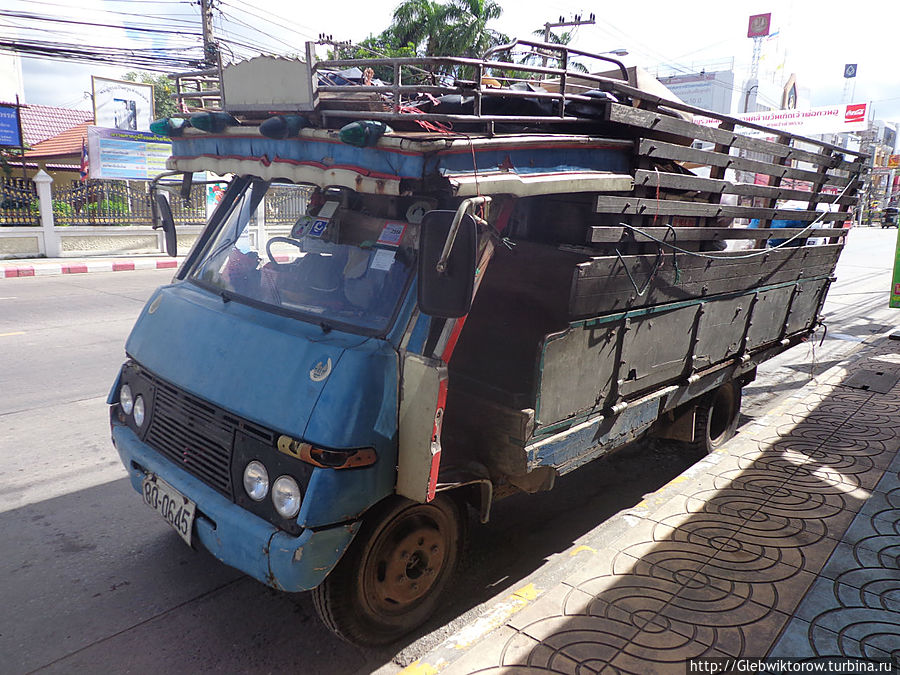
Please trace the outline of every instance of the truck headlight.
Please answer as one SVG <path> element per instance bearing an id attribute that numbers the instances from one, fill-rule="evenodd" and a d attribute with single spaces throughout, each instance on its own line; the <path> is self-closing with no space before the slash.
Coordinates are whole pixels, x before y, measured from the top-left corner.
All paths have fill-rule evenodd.
<path id="1" fill-rule="evenodd" d="M 134 405 L 134 400 L 131 388 L 128 384 L 123 384 L 120 389 L 119 396 L 119 402 L 123 412 L 127 415 L 131 415 Z"/>
<path id="2" fill-rule="evenodd" d="M 143 424 L 145 419 L 145 405 L 143 396 L 138 395 L 134 401 L 133 410 L 133 417 L 136 425 L 140 428 Z"/>
<path id="3" fill-rule="evenodd" d="M 296 481 L 291 477 L 283 474 L 274 481 L 272 489 L 272 500 L 278 514 L 285 518 L 294 518 L 299 512 L 302 498 L 300 489 Z"/>
<path id="4" fill-rule="evenodd" d="M 246 465 L 243 475 L 243 480 L 244 488 L 249 497 L 255 501 L 262 501 L 266 496 L 269 489 L 269 479 L 267 471 L 264 465 L 259 460 L 253 460 Z"/>

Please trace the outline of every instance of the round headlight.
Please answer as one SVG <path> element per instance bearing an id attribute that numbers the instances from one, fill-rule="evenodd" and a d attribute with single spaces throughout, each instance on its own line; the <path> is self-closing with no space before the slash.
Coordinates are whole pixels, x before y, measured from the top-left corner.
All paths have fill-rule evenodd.
<path id="1" fill-rule="evenodd" d="M 134 403 L 133 395 L 130 387 L 128 384 L 124 384 L 120 389 L 119 402 L 123 411 L 126 415 L 130 415 L 133 409 Z"/>
<path id="2" fill-rule="evenodd" d="M 133 417 L 136 425 L 139 427 L 143 425 L 145 417 L 145 405 L 143 396 L 138 395 L 134 401 L 133 410 Z"/>
<path id="3" fill-rule="evenodd" d="M 294 518 L 299 512 L 301 504 L 301 494 L 299 486 L 293 478 L 287 475 L 283 475 L 276 479 L 273 484 L 272 493 L 272 500 L 276 510 L 283 518 Z"/>
<path id="4" fill-rule="evenodd" d="M 269 479 L 267 471 L 265 467 L 261 462 L 254 460 L 249 463 L 245 468 L 243 475 L 243 482 L 245 490 L 249 497 L 255 501 L 262 501 L 266 496 L 269 489 Z"/>

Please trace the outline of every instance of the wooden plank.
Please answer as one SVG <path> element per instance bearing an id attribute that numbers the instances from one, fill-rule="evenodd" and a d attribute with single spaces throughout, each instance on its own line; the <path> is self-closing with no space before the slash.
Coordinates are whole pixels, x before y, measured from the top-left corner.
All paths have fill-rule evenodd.
<path id="1" fill-rule="evenodd" d="M 600 195 L 595 200 L 595 212 L 624 215 L 645 215 L 732 218 L 750 218 L 812 221 L 818 219 L 823 222 L 843 221 L 847 219 L 847 213 L 827 212 L 722 205 L 691 201 L 643 199 L 631 197 L 623 197 Z"/>
<path id="2" fill-rule="evenodd" d="M 734 194 L 742 196 L 754 196 L 788 200 L 809 201 L 815 194 L 809 191 L 744 183 L 733 183 L 727 180 L 650 170 L 636 170 L 634 178 L 635 186 L 725 194 Z M 858 197 L 846 194 L 838 199 L 838 204 L 857 204 Z M 822 203 L 828 203 L 837 196 L 820 193 Z"/>
<path id="3" fill-rule="evenodd" d="M 642 139 L 639 145 L 638 154 L 653 158 L 668 159 L 678 161 L 761 173 L 779 178 L 791 178 L 813 182 L 819 181 L 820 177 L 817 172 L 793 168 L 761 161 L 673 144 L 654 139 Z M 843 187 L 851 181 L 851 177 L 829 175 L 826 183 Z M 786 158 L 778 158 L 786 161 Z"/>
<path id="4" fill-rule="evenodd" d="M 824 165 L 834 169 L 852 171 L 856 163 L 834 157 L 757 138 L 751 138 L 743 135 L 736 131 L 720 128 L 703 126 L 654 111 L 643 110 L 619 104 L 611 104 L 609 111 L 610 121 L 646 129 L 679 135 L 724 146 L 732 146 L 795 160 Z"/>
<path id="5" fill-rule="evenodd" d="M 706 267 L 686 267 L 683 253 L 675 257 L 679 264 L 677 274 L 671 256 L 667 256 L 662 265 L 655 273 L 652 287 L 678 293 L 679 297 L 698 297 L 765 285 L 790 282 L 810 273 L 808 267 L 820 267 L 826 270 L 837 261 L 837 253 L 833 251 L 827 254 L 809 258 L 788 259 L 772 265 L 772 269 L 761 271 L 759 265 L 760 259 L 751 258 L 723 264 L 712 264 Z M 574 294 L 586 297 L 619 294 L 626 296 L 635 294 L 633 280 L 641 287 L 655 270 L 653 262 L 645 260 L 640 263 L 626 263 L 627 269 L 615 258 L 609 258 L 610 263 L 606 268 L 606 273 L 596 276 L 573 277 Z M 814 248 L 823 249 L 828 247 L 819 246 L 790 249 Z M 701 291 L 704 285 L 707 291 L 694 294 L 694 290 Z"/>
<path id="6" fill-rule="evenodd" d="M 810 230 L 802 228 L 787 228 L 760 230 L 755 228 L 676 227 L 672 228 L 658 227 L 640 227 L 641 232 L 637 232 L 624 227 L 610 226 L 592 226 L 588 243 L 606 243 L 629 242 L 641 243 L 652 242 L 654 238 L 675 244 L 683 242 L 744 240 L 771 239 L 784 239 L 804 233 L 813 238 L 820 237 L 844 237 L 848 233 L 848 228 L 814 228 Z"/>
<path id="7" fill-rule="evenodd" d="M 841 245 L 812 246 L 769 251 L 775 255 L 762 267 L 764 256 L 707 267 L 687 267 L 690 263 L 682 253 L 677 255 L 679 261 L 677 277 L 669 255 L 665 256 L 664 266 L 655 273 L 643 295 L 638 295 L 634 284 L 642 288 L 653 273 L 653 264 L 645 258 L 640 264 L 630 255 L 626 264 L 631 278 L 617 258 L 606 258 L 604 270 L 596 269 L 597 277 L 574 277 L 568 312 L 572 318 L 586 318 L 636 308 L 654 306 L 677 301 L 712 298 L 724 294 L 748 292 L 761 287 L 803 281 L 809 277 L 809 269 L 815 269 L 818 274 L 829 274 L 834 268 Z M 817 250 L 814 257 L 804 255 L 807 250 Z"/>

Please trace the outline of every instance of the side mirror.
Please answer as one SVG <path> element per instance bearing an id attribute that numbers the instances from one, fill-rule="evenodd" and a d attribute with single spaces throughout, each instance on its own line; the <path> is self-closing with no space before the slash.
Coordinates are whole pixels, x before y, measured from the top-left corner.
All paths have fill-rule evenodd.
<path id="1" fill-rule="evenodd" d="M 167 254 L 173 257 L 177 256 L 177 240 L 174 220 L 170 205 L 166 196 L 158 191 L 152 190 L 151 206 L 153 225 L 154 229 L 162 228 L 165 236 L 165 245 Z"/>
<path id="2" fill-rule="evenodd" d="M 477 242 L 477 230 L 475 220 L 468 213 L 462 216 L 455 231 L 452 227 L 457 211 L 430 211 L 424 215 L 420 226 L 418 269 L 418 304 L 420 311 L 431 316 L 446 318 L 455 318 L 463 316 L 469 312 L 472 302 L 476 264 Z M 445 249 L 449 244 L 448 255 L 443 270 L 439 271 L 440 264 Z"/>

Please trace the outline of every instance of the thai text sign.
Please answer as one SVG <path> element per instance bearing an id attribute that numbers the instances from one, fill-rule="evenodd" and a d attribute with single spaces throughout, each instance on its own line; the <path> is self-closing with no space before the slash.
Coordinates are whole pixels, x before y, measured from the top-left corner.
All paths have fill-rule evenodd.
<path id="1" fill-rule="evenodd" d="M 109 129 L 91 126 L 88 129 L 88 150 L 91 178 L 116 179 L 151 179 L 166 171 L 166 161 L 171 154 L 171 139 L 148 132 Z"/>
<path id="2" fill-rule="evenodd" d="M 732 115 L 736 119 L 770 127 L 777 130 L 807 136 L 831 133 L 862 131 L 867 129 L 868 103 L 846 104 L 806 109 L 776 110 L 747 113 Z M 719 126 L 720 120 L 698 116 L 693 119 L 695 123 L 706 126 Z M 739 132 L 749 136 L 762 137 L 767 136 L 766 132 L 740 128 Z"/>
<path id="3" fill-rule="evenodd" d="M 154 116 L 154 95 L 152 85 L 104 78 L 93 76 L 92 82 L 95 122 L 99 127 L 136 131 L 147 131 Z"/>
<path id="4" fill-rule="evenodd" d="M 10 146 L 19 147 L 21 143 L 19 132 L 19 114 L 17 106 L 5 105 L 0 105 L 0 146 Z"/>

